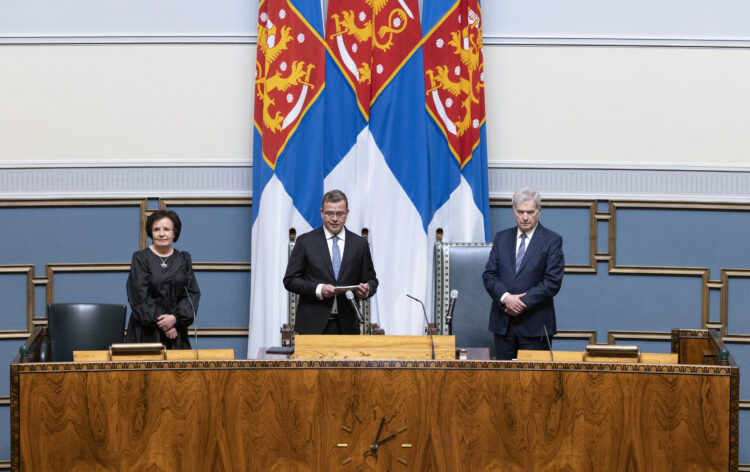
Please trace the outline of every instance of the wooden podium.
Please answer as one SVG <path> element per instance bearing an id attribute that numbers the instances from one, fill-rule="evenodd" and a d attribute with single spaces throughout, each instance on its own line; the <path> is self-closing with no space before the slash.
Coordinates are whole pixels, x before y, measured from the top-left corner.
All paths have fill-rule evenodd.
<path id="1" fill-rule="evenodd" d="M 739 371 L 731 355 L 723 359 L 724 345 L 715 330 L 675 330 L 672 334 L 672 352 L 678 356 L 678 363 L 653 363 L 514 361 L 296 359 L 286 360 L 186 360 L 61 363 L 34 362 L 39 338 L 29 339 L 30 360 L 24 363 L 17 357 L 11 365 L 11 438 L 13 471 L 75 470 L 248 471 L 473 471 L 506 470 L 510 471 L 583 470 L 608 471 L 737 471 L 738 465 Z"/>
<path id="2" fill-rule="evenodd" d="M 453 360 L 456 356 L 454 336 L 435 335 L 431 337 L 424 335 L 409 336 L 403 335 L 387 335 L 373 336 L 351 335 L 296 335 L 295 341 L 294 359 L 372 359 L 376 360 L 385 359 L 432 359 L 433 343 L 435 359 Z"/>

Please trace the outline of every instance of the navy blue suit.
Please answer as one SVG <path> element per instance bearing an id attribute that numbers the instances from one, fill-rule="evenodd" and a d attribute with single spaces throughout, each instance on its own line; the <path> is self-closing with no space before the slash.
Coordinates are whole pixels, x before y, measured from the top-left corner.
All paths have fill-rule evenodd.
<path id="1" fill-rule="evenodd" d="M 553 299 L 560 289 L 563 277 L 565 263 L 562 248 L 562 236 L 538 224 L 528 245 L 518 273 L 515 272 L 517 226 L 497 233 L 494 238 L 493 245 L 483 276 L 485 288 L 493 300 L 489 320 L 489 330 L 499 335 L 506 335 L 511 322 L 515 331 L 522 336 L 528 338 L 544 336 L 544 325 L 550 335 L 556 334 L 556 323 Z M 500 299 L 505 292 L 512 294 L 527 293 L 520 299 L 528 306 L 520 315 L 514 318 L 506 313 Z"/>

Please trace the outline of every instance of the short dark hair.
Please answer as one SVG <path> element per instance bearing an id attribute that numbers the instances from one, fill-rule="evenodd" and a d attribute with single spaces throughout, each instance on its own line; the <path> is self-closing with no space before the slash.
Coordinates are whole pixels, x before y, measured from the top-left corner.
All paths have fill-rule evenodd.
<path id="1" fill-rule="evenodd" d="M 348 200 L 346 196 L 342 191 L 336 189 L 325 193 L 322 199 L 321 208 L 323 208 L 326 202 L 335 203 L 341 201 L 345 201 L 347 210 L 348 210 Z"/>
<path id="2" fill-rule="evenodd" d="M 179 217 L 176 212 L 167 210 L 160 210 L 153 211 L 146 221 L 146 232 L 149 238 L 153 239 L 152 232 L 152 228 L 155 222 L 163 218 L 168 218 L 172 221 L 174 229 L 174 238 L 173 242 L 177 242 L 179 238 L 181 230 L 181 222 Z"/>

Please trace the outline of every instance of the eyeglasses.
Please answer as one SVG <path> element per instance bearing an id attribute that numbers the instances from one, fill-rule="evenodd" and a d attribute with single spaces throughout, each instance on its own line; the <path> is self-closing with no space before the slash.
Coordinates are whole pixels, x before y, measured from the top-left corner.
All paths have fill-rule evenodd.
<path id="1" fill-rule="evenodd" d="M 347 212 L 343 211 L 336 211 L 338 212 L 330 211 L 326 211 L 322 213 L 328 218 L 333 218 L 334 216 L 338 218 L 342 218 L 346 216 Z"/>

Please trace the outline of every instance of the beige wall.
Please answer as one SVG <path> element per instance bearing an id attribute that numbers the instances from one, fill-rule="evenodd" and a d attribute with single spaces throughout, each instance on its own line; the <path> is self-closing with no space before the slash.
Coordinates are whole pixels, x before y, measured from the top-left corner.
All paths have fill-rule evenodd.
<path id="1" fill-rule="evenodd" d="M 56 46 L 16 46 L 0 47 L 0 148 L 0 159 L 29 162 L 47 161 L 100 163 L 154 160 L 159 162 L 224 161 L 249 161 L 251 153 L 252 91 L 254 48 L 246 45 L 108 45 Z"/>
<path id="2" fill-rule="evenodd" d="M 485 48 L 485 63 L 487 79 L 487 124 L 490 160 L 498 162 L 539 162 L 560 163 L 700 165 L 750 165 L 750 134 L 747 129 L 750 113 L 750 49 L 627 47 L 522 47 L 499 46 Z"/>
<path id="3" fill-rule="evenodd" d="M 489 45 L 485 46 L 488 112 L 488 144 L 491 163 L 567 165 L 572 164 L 595 165 L 744 166 L 749 164 L 750 134 L 746 131 L 750 110 L 750 50 L 738 48 L 536 46 Z M 4 162 L 27 164 L 53 162 L 91 165 L 161 163 L 249 163 L 252 146 L 252 89 L 254 46 L 244 44 L 163 45 L 17 45 L 0 47 L 0 159 Z"/>

